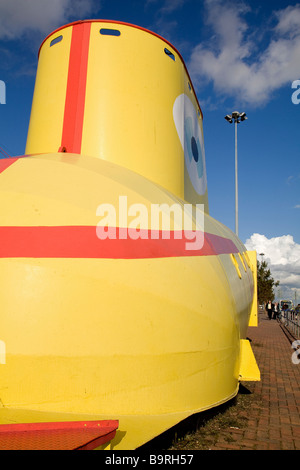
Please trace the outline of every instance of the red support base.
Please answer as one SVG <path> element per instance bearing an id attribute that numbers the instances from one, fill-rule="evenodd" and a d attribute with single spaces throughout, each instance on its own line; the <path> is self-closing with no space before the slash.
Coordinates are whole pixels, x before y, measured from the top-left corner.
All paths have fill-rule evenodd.
<path id="1" fill-rule="evenodd" d="M 101 445 L 110 441 L 114 438 L 119 422 L 114 420 L 103 420 L 99 421 L 91 421 L 48 423 L 25 423 L 0 425 L 0 450 L 93 450 Z"/>

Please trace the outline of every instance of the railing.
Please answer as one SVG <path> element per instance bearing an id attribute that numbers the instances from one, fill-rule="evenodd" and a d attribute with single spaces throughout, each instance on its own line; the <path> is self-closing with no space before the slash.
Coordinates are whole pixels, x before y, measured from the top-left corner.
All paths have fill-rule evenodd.
<path id="1" fill-rule="evenodd" d="M 292 333 L 295 338 L 300 338 L 300 313 L 298 313 L 292 310 L 285 310 L 287 311 L 282 311 L 280 316 L 280 320 L 287 329 Z"/>

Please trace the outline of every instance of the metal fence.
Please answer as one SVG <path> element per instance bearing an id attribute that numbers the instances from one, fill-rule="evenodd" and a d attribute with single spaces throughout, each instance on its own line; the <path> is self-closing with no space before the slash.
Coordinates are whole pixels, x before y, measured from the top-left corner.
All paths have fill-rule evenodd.
<path id="1" fill-rule="evenodd" d="M 284 325 L 292 334 L 295 338 L 300 338 L 300 313 L 298 313 L 292 310 L 286 310 L 285 312 L 283 311 L 281 312 L 280 319 L 281 321 Z"/>

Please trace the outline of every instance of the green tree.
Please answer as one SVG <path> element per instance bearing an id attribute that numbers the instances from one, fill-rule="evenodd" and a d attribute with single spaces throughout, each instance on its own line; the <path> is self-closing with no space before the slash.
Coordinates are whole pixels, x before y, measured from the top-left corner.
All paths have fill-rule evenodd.
<path id="1" fill-rule="evenodd" d="M 275 281 L 271 274 L 271 272 L 266 261 L 261 262 L 257 261 L 257 278 L 258 300 L 259 304 L 265 303 L 269 300 L 273 301 L 275 297 L 274 288 L 279 286 L 279 281 Z"/>

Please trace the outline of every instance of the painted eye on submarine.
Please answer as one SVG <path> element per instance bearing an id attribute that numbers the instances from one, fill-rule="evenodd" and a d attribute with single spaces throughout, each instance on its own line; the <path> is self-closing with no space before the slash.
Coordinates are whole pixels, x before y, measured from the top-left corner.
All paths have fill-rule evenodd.
<path id="1" fill-rule="evenodd" d="M 184 151 L 185 165 L 189 175 L 190 180 L 196 192 L 200 195 L 205 194 L 207 184 L 206 179 L 205 156 L 202 130 L 199 124 L 197 112 L 192 102 L 188 96 L 183 94 L 176 98 L 173 108 L 173 116 L 175 124 L 182 147 Z"/>

